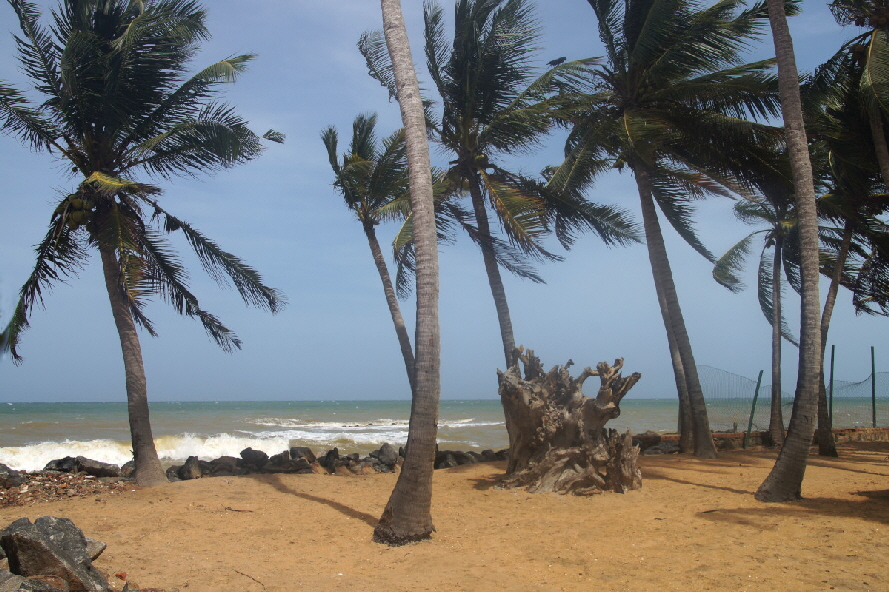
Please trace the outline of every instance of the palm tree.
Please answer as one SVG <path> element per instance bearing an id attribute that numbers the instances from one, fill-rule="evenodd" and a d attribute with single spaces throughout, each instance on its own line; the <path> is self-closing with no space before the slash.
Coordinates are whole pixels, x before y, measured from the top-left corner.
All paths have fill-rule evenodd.
<path id="1" fill-rule="evenodd" d="M 819 215 L 837 225 L 826 235 L 822 231 L 822 242 L 834 256 L 821 258 L 828 262 L 823 271 L 830 279 L 821 319 L 821 379 L 819 383 L 819 412 L 818 429 L 819 455 L 836 457 L 837 453 L 831 433 L 831 424 L 824 381 L 824 360 L 828 331 L 839 288 L 842 284 L 854 290 L 856 267 L 869 258 L 870 245 L 878 245 L 885 226 L 878 219 L 887 209 L 887 196 L 880 169 L 880 151 L 874 138 L 873 118 L 868 107 L 868 94 L 860 79 L 866 74 L 855 54 L 841 51 L 819 69 L 803 88 L 807 109 L 807 125 L 817 141 L 818 169 L 828 184 L 829 192 L 819 199 Z"/>
<path id="2" fill-rule="evenodd" d="M 337 151 L 338 135 L 334 127 L 325 128 L 322 132 L 322 140 L 327 150 L 330 163 L 336 178 L 334 185 L 342 195 L 347 205 L 355 214 L 362 226 L 383 286 L 385 296 L 395 328 L 410 386 L 414 390 L 414 356 L 406 326 L 399 307 L 398 299 L 374 228 L 383 220 L 404 217 L 404 207 L 410 208 L 405 198 L 409 197 L 408 172 L 403 131 L 397 131 L 384 140 L 381 147 L 377 146 L 375 133 L 376 115 L 369 115 L 360 115 L 354 120 L 352 138 L 348 152 L 343 155 L 341 165 Z"/>
<path id="3" fill-rule="evenodd" d="M 635 178 L 640 198 L 644 228 L 656 291 L 669 341 L 677 384 L 686 386 L 693 426 L 680 424 L 683 429 L 691 428 L 696 456 L 711 458 L 716 455 L 694 357 L 679 304 L 655 204 L 684 240 L 711 262 L 716 258 L 697 240 L 692 223 L 692 200 L 709 194 L 728 195 L 727 187 L 741 191 L 747 173 L 744 146 L 752 147 L 774 135 L 773 129 L 746 121 L 750 115 L 767 117 L 777 111 L 770 60 L 742 65 L 739 54 L 758 33 L 765 18 L 761 7 L 736 14 L 740 0 L 724 0 L 705 10 L 687 0 L 646 0 L 630 3 L 607 0 L 589 0 L 599 22 L 599 34 L 606 50 L 605 62 L 590 69 L 587 92 L 575 98 L 575 110 L 564 118 L 571 130 L 565 149 L 566 158 L 549 182 L 559 188 L 586 186 L 605 170 L 629 168 Z"/>
<path id="4" fill-rule="evenodd" d="M 517 363 L 513 327 L 500 268 L 523 278 L 543 282 L 528 260 L 560 260 L 543 247 L 542 240 L 552 229 L 564 247 L 569 248 L 577 232 L 594 231 L 608 244 L 627 244 L 639 240 L 636 228 L 621 209 L 590 203 L 577 193 L 556 193 L 540 181 L 506 170 L 495 163 L 502 155 L 527 153 L 540 143 L 551 128 L 559 102 L 550 100 L 557 91 L 569 91 L 587 61 L 563 63 L 533 80 L 530 60 L 540 32 L 528 0 L 457 0 L 454 39 L 447 39 L 441 6 L 430 2 L 424 8 L 427 65 L 443 104 L 441 122 L 437 122 L 427 101 L 427 123 L 433 136 L 451 155 L 450 167 L 444 174 L 443 191 L 451 197 L 468 196 L 473 209 L 470 216 L 460 210 L 452 199 L 443 206 L 480 248 L 498 319 L 506 367 Z M 378 35 L 367 32 L 358 43 L 372 75 L 393 92 L 390 69 Z M 492 219 L 497 220 L 505 235 L 505 241 L 492 229 Z"/>
<path id="5" fill-rule="evenodd" d="M 431 168 L 424 110 L 399 0 L 381 0 L 384 33 L 391 61 L 394 80 L 393 88 L 400 107 L 405 132 L 406 152 L 409 167 L 411 202 L 416 263 L 416 288 L 415 379 L 405 461 L 397 482 L 373 535 L 375 541 L 392 545 L 401 545 L 429 537 L 434 530 L 431 515 L 432 477 L 437 430 L 438 406 L 440 391 L 440 333 L 438 315 L 438 299 L 439 289 L 437 244 Z"/>
<path id="6" fill-rule="evenodd" d="M 799 88 L 799 78 L 783 0 L 767 0 L 770 21 L 777 60 L 782 111 L 796 197 L 796 205 L 799 233 L 801 304 L 800 345 L 797 387 L 787 437 L 772 470 L 755 494 L 756 499 L 763 501 L 786 501 L 800 498 L 802 481 L 815 428 L 821 353 L 821 330 L 820 326 L 818 226 L 814 183 Z"/>
<path id="7" fill-rule="evenodd" d="M 744 286 L 738 275 L 754 241 L 759 236 L 763 245 L 761 250 L 758 271 L 758 298 L 761 309 L 772 329 L 771 346 L 772 350 L 771 373 L 772 377 L 769 434 L 770 444 L 777 447 L 783 444 L 785 431 L 782 409 L 781 345 L 783 338 L 798 346 L 782 314 L 783 273 L 791 285 L 796 285 L 798 276 L 795 245 L 797 227 L 793 209 L 793 198 L 792 189 L 786 176 L 782 175 L 771 184 L 763 183 L 763 196 L 746 198 L 736 203 L 735 212 L 739 219 L 749 224 L 764 224 L 765 228 L 753 232 L 730 248 L 714 265 L 713 277 L 732 292 L 739 292 Z M 775 162 L 787 161 L 776 154 Z"/>
<path id="8" fill-rule="evenodd" d="M 837 22 L 842 25 L 854 25 L 868 29 L 845 44 L 834 58 L 846 59 L 851 58 L 858 67 L 857 81 L 862 100 L 861 104 L 866 114 L 874 153 L 880 170 L 884 185 L 889 186 L 889 148 L 884 125 L 889 112 L 889 8 L 882 0 L 835 0 L 830 3 L 830 8 Z"/>
<path id="9" fill-rule="evenodd" d="M 500 267 L 532 281 L 543 282 L 523 261 L 529 258 L 540 260 L 560 259 L 543 247 L 541 240 L 552 227 L 565 248 L 570 246 L 575 231 L 591 230 L 609 244 L 626 244 L 638 240 L 636 229 L 621 210 L 588 202 L 579 194 L 557 193 L 543 183 L 502 168 L 496 161 L 504 155 L 527 153 L 540 143 L 553 125 L 553 112 L 559 103 L 547 101 L 555 92 L 569 90 L 576 75 L 586 66 L 585 62 L 566 62 L 535 79 L 530 63 L 539 35 L 539 26 L 528 0 L 456 0 L 453 40 L 446 35 L 442 7 L 430 2 L 425 5 L 425 47 L 428 69 L 442 102 L 442 115 L 436 139 L 451 155 L 450 167 L 446 174 L 454 191 L 469 195 L 476 224 L 469 234 L 480 248 L 496 310 L 507 368 L 518 362 L 513 328 Z M 498 240 L 492 228 L 492 218 L 498 221 L 508 241 Z"/>
<path id="10" fill-rule="evenodd" d="M 44 102 L 34 106 L 25 95 L 7 83 L 0 83 L 0 127 L 35 150 L 48 152 L 70 163 L 74 175 L 83 178 L 73 193 L 60 199 L 37 251 L 36 267 L 22 288 L 12 319 L 0 337 L 0 345 L 20 361 L 17 346 L 34 304 L 42 302 L 43 290 L 77 272 L 93 248 L 99 251 L 108 295 L 123 354 L 136 483 L 149 486 L 166 480 L 155 450 L 149 419 L 146 383 L 137 326 L 155 336 L 152 323 L 144 314 L 145 299 L 158 294 L 182 314 L 198 319 L 214 341 L 227 351 L 241 346 L 237 336 L 203 308 L 185 283 L 185 271 L 163 234 L 181 231 L 210 275 L 220 283 L 230 279 L 246 302 L 276 312 L 282 304 L 281 295 L 263 284 L 257 272 L 158 204 L 159 188 L 133 180 L 139 171 L 164 178 L 233 166 L 259 156 L 262 143 L 231 107 L 212 100 L 219 84 L 233 81 L 253 56 L 243 55 L 219 62 L 186 79 L 185 70 L 200 41 L 208 37 L 203 11 L 196 2 L 185 0 L 157 0 L 143 3 L 120 0 L 65 0 L 54 14 L 54 26 L 47 31 L 40 24 L 37 6 L 23 0 L 9 0 L 19 19 L 22 35 L 18 40 L 20 63 Z M 279 141 L 284 137 L 271 131 L 266 137 Z"/>

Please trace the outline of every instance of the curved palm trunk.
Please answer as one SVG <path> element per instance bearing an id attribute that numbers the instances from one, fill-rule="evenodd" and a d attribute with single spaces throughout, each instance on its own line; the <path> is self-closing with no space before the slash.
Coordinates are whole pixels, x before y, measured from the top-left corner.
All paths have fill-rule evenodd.
<path id="1" fill-rule="evenodd" d="M 114 252 L 109 249 L 99 246 L 106 286 L 116 327 L 120 338 L 126 377 L 128 412 L 135 465 L 134 479 L 139 486 L 153 486 L 167 481 L 155 447 L 149 419 L 149 410 L 147 398 L 147 387 L 141 349 L 136 327 L 122 293 L 120 268 Z"/>
<path id="2" fill-rule="evenodd" d="M 483 196 L 478 178 L 473 174 L 470 179 L 469 187 L 474 213 L 480 236 L 480 245 L 486 272 L 498 319 L 507 369 L 518 363 L 516 348 L 510 314 L 503 283 L 494 251 L 491 235 L 490 226 Z"/>
<path id="3" fill-rule="evenodd" d="M 696 365 L 672 278 L 672 274 L 652 195 L 648 174 L 642 163 L 635 163 L 633 169 L 640 196 L 644 229 L 654 281 L 665 322 L 672 330 L 685 378 L 691 411 L 692 431 L 694 438 L 694 455 L 701 458 L 716 458 L 717 454 L 710 429 L 706 405 L 697 372 Z"/>
<path id="4" fill-rule="evenodd" d="M 782 350 L 782 307 L 781 274 L 783 255 L 783 237 L 779 235 L 775 237 L 774 258 L 772 273 L 772 321 L 771 400 L 769 430 L 770 446 L 779 447 L 783 445 L 785 433 L 782 406 L 782 376 L 781 372 Z"/>
<path id="5" fill-rule="evenodd" d="M 792 40 L 787 23 L 783 0 L 768 0 L 768 7 L 778 67 L 779 85 L 785 129 L 795 189 L 800 241 L 801 295 L 801 321 L 798 378 L 792 414 L 785 443 L 772 470 L 755 494 L 757 500 L 774 502 L 801 499 L 801 489 L 815 428 L 821 347 L 819 288 L 819 257 L 814 185 L 800 98 L 798 77 Z"/>
<path id="6" fill-rule="evenodd" d="M 849 253 L 853 231 L 851 222 L 846 222 L 842 242 L 826 297 L 821 319 L 821 349 L 818 406 L 818 453 L 822 456 L 838 457 L 838 454 L 832 433 L 832 423 L 827 398 L 824 373 L 824 362 L 829 326 L 836 300 L 844 266 Z"/>
<path id="7" fill-rule="evenodd" d="M 414 217 L 414 238 L 417 261 L 416 282 L 416 329 L 415 386 L 413 394 L 405 461 L 400 475 L 373 535 L 374 541 L 391 545 L 400 545 L 428 538 L 434 530 L 431 514 L 432 482 L 437 431 L 438 403 L 440 391 L 440 338 L 438 314 L 438 255 L 430 161 L 423 107 L 399 0 L 381 0 L 385 39 L 393 66 L 397 95 L 405 130 L 407 156 L 409 165 L 412 212 Z"/>
<path id="8" fill-rule="evenodd" d="M 414 356 L 410 340 L 391 279 L 385 259 L 376 236 L 373 222 L 367 221 L 362 221 L 363 226 L 375 264 L 382 282 L 385 296 L 395 328 L 412 393 L 415 387 L 415 365 Z"/>

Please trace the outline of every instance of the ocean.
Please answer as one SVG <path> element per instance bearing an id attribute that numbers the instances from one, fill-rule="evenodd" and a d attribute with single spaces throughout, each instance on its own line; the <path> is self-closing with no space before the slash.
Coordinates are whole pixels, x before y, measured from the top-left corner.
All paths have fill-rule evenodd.
<path id="1" fill-rule="evenodd" d="M 237 456 L 247 446 L 274 455 L 295 445 L 311 447 L 317 454 L 337 446 L 341 452 L 367 454 L 385 442 L 403 446 L 407 437 L 410 401 L 393 401 L 197 402 L 158 402 L 150 404 L 151 423 L 159 455 L 166 462 L 177 462 L 193 456 L 208 460 L 224 455 Z M 80 455 L 103 462 L 123 464 L 132 458 L 126 403 L 67 403 L 0 403 L 0 462 L 18 470 L 39 470 L 52 459 Z M 500 400 L 442 400 L 440 406 L 438 440 L 441 448 L 463 450 L 501 449 L 509 445 Z M 622 429 L 675 431 L 675 401 L 666 400 L 624 401 L 622 415 L 608 426 Z"/>
<path id="2" fill-rule="evenodd" d="M 293 446 L 307 446 L 317 453 L 336 447 L 343 453 L 369 453 L 385 442 L 398 446 L 406 442 L 411 401 L 393 401 L 198 402 L 156 402 L 150 404 L 151 422 L 159 456 L 168 464 L 184 461 L 189 455 L 209 460 L 225 455 L 238 456 L 247 446 L 274 455 Z M 132 459 L 126 402 L 66 403 L 0 403 L 0 462 L 16 470 L 40 470 L 51 460 L 70 456 L 83 456 L 106 463 L 123 464 Z M 501 449 L 509 445 L 500 400 L 442 400 L 440 405 L 438 443 L 442 449 L 470 450 Z M 645 431 L 676 432 L 677 399 L 625 399 L 621 404 L 622 415 L 608 423 L 608 427 L 640 433 Z M 708 402 L 712 430 L 726 431 L 746 430 L 751 400 L 719 399 Z M 835 427 L 870 426 L 870 400 L 855 400 L 855 414 L 835 413 Z M 766 429 L 768 422 L 768 398 L 757 405 L 754 429 Z M 889 401 L 881 399 L 879 426 L 888 424 Z M 784 418 L 789 419 L 789 407 Z"/>

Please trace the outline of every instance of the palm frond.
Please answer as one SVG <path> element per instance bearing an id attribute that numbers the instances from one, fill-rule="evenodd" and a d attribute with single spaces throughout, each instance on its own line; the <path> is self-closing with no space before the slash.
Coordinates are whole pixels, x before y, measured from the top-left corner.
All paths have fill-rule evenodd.
<path id="1" fill-rule="evenodd" d="M 221 286 L 226 286 L 230 280 L 245 302 L 258 307 L 266 309 L 273 313 L 278 312 L 285 304 L 284 296 L 276 290 L 265 285 L 257 272 L 237 257 L 223 250 L 214 242 L 185 222 L 173 216 L 155 203 L 155 216 L 163 215 L 163 230 L 168 233 L 181 231 L 195 252 L 208 275 Z"/>
<path id="2" fill-rule="evenodd" d="M 184 269 L 177 259 L 171 247 L 156 233 L 149 231 L 144 234 L 142 244 L 145 256 L 144 282 L 149 285 L 151 293 L 159 295 L 176 310 L 179 314 L 198 319 L 207 333 L 222 349 L 228 353 L 241 348 L 241 342 L 233 332 L 221 323 L 219 319 L 201 308 L 197 299 L 189 290 L 184 281 L 186 279 Z"/>
<path id="3" fill-rule="evenodd" d="M 0 335 L 0 352 L 9 351 L 17 364 L 23 361 L 17 350 L 21 334 L 29 325 L 29 316 L 35 305 L 44 306 L 44 293 L 50 290 L 53 285 L 74 276 L 83 266 L 86 259 L 86 252 L 75 231 L 68 227 L 63 216 L 54 216 L 47 233 L 35 249 L 36 255 L 36 263 L 31 273 L 19 292 L 19 299 L 10 321 L 7 326 Z"/>
<path id="4" fill-rule="evenodd" d="M 772 325 L 774 314 L 774 298 L 783 298 L 783 291 L 777 295 L 773 294 L 772 283 L 772 268 L 774 261 L 769 259 L 764 252 L 760 259 L 760 263 L 758 269 L 758 298 L 761 310 L 769 324 Z M 797 339 L 794 335 L 782 313 L 780 321 L 780 331 L 783 338 L 794 346 L 799 347 L 799 343 Z"/>

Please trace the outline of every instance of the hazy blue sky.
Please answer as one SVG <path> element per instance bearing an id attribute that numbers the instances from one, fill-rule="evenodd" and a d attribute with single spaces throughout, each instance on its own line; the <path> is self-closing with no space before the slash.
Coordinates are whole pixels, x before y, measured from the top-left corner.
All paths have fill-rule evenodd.
<path id="1" fill-rule="evenodd" d="M 164 206 L 258 269 L 268 283 L 286 293 L 290 305 L 276 317 L 244 306 L 234 290 L 220 290 L 205 276 L 183 242 L 176 242 L 192 270 L 191 285 L 204 308 L 220 316 L 243 339 L 244 349 L 229 356 L 214 346 L 197 322 L 177 315 L 160 301 L 147 309 L 161 336 L 142 336 L 150 400 L 376 399 L 409 398 L 409 390 L 391 322 L 361 228 L 331 187 L 331 172 L 319 134 L 323 126 L 337 125 L 344 149 L 356 114 L 377 111 L 381 136 L 401 127 L 398 108 L 368 74 L 355 44 L 361 32 L 381 27 L 379 3 L 365 0 L 331 2 L 275 0 L 248 3 L 219 0 L 206 3 L 212 36 L 193 68 L 233 55 L 256 52 L 259 57 L 226 96 L 260 133 L 272 127 L 287 134 L 286 145 L 273 145 L 255 162 L 208 177 L 161 182 Z M 580 367 L 624 356 L 627 371 L 640 371 L 644 377 L 629 396 L 675 396 L 665 336 L 644 245 L 612 250 L 587 236 L 560 262 L 541 267 L 545 286 L 505 276 L 517 341 L 536 350 L 547 367 L 573 358 Z M 31 317 L 31 328 L 23 337 L 24 364 L 16 368 L 8 358 L 0 361 L 0 401 L 125 400 L 121 355 L 96 255 L 79 277 L 57 287 Z M 496 369 L 504 365 L 492 301 L 477 248 L 465 239 L 441 249 L 442 397 L 483 398 L 496 397 Z M 734 296 L 711 280 L 711 265 L 670 233 L 668 243 L 678 291 L 698 363 L 751 377 L 770 366 L 770 329 L 756 303 L 752 265 L 746 292 Z M 69 193 L 78 182 L 48 155 L 32 153 L 13 139 L 0 135 L 0 173 L 4 187 L 0 203 L 0 321 L 5 324 L 14 307 L 17 291 L 33 267 L 33 247 L 42 237 L 58 195 Z M 886 319 L 853 316 L 849 293 L 841 293 L 829 340 L 837 346 L 837 378 L 859 381 L 870 374 L 870 345 L 877 346 L 878 369 L 887 370 Z M 583 0 L 552 0 L 538 3 L 543 30 L 538 65 L 563 55 L 571 59 L 601 55 L 593 12 Z M 791 23 L 801 69 L 812 69 L 855 32 L 838 28 L 822 2 L 807 0 Z M 752 229 L 734 220 L 729 200 L 701 202 L 697 220 L 705 245 L 719 255 Z M 624 205 L 637 215 L 638 197 L 630 175 L 613 173 L 589 192 L 594 201 Z M 18 26 L 11 8 L 0 5 L 0 78 L 23 86 L 10 32 Z M 532 174 L 559 160 L 562 139 L 554 137 L 541 151 L 510 165 Z M 423 83 L 421 2 L 403 2 L 415 57 Z M 795 388 L 796 349 L 786 345 L 784 390 Z M 771 39 L 766 35 L 756 57 L 771 56 Z M 403 303 L 405 317 L 412 326 L 413 301 Z M 395 228 L 383 227 L 380 240 L 389 240 Z M 799 325 L 795 306 L 787 313 L 793 326 Z M 40 1 L 47 13 L 55 2 Z"/>

